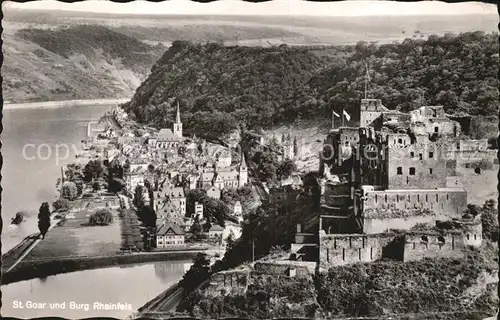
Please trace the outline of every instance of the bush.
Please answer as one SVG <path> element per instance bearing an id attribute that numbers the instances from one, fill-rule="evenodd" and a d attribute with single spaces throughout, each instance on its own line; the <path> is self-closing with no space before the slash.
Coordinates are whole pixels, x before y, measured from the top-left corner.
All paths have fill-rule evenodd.
<path id="1" fill-rule="evenodd" d="M 481 213 L 482 229 L 483 233 L 483 237 L 491 240 L 496 241 L 498 237 L 499 227 L 498 215 L 498 211 L 495 200 L 491 199 L 486 201 L 482 208 Z"/>
<path id="2" fill-rule="evenodd" d="M 78 195 L 78 190 L 77 186 L 74 182 L 68 181 L 69 182 L 64 182 L 61 188 L 61 197 L 65 199 L 72 200 L 74 200 Z"/>
<path id="3" fill-rule="evenodd" d="M 487 159 L 480 159 L 482 160 L 470 162 L 465 164 L 466 168 L 473 168 L 477 169 L 478 168 L 482 170 L 492 170 L 493 168 L 493 162 Z"/>
<path id="4" fill-rule="evenodd" d="M 102 226 L 111 224 L 113 221 L 113 217 L 110 211 L 105 209 L 102 209 L 93 214 L 89 217 L 89 225 L 96 226 Z"/>
<path id="5" fill-rule="evenodd" d="M 69 200 L 62 198 L 53 202 L 53 208 L 56 212 L 60 212 L 69 210 L 70 206 L 70 204 Z"/>

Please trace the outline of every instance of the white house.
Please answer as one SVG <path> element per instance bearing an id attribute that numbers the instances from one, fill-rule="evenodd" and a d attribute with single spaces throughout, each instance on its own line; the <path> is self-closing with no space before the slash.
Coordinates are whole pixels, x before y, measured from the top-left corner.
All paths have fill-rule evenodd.
<path id="1" fill-rule="evenodd" d="M 137 174 L 130 174 L 130 173 L 125 175 L 125 179 L 126 187 L 128 190 L 134 191 L 137 185 L 140 185 L 144 186 L 144 179 L 143 175 Z"/>
<path id="2" fill-rule="evenodd" d="M 198 216 L 200 221 L 203 220 L 203 204 L 201 204 L 197 202 L 195 202 L 195 210 L 194 217 Z"/>
<path id="3" fill-rule="evenodd" d="M 226 149 L 219 151 L 217 158 L 217 166 L 224 168 L 225 167 L 229 167 L 231 164 L 232 160 L 231 151 Z"/>
<path id="4" fill-rule="evenodd" d="M 179 225 L 163 221 L 157 228 L 156 235 L 156 248 L 170 248 L 181 247 L 185 245 L 185 233 L 183 229 Z"/>
<path id="5" fill-rule="evenodd" d="M 210 238 L 220 237 L 222 238 L 224 232 L 224 228 L 222 226 L 215 224 L 211 226 L 208 233 Z"/>

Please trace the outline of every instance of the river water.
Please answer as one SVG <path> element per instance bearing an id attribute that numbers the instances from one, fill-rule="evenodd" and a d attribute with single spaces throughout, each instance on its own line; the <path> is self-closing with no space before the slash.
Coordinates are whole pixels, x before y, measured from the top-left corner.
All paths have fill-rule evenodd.
<path id="1" fill-rule="evenodd" d="M 173 261 L 148 263 L 81 271 L 14 283 L 1 287 L 2 293 L 2 316 L 26 318 L 58 316 L 69 319 L 76 319 L 90 317 L 114 317 L 118 319 L 123 319 L 130 315 L 147 302 L 181 279 L 192 263 L 191 261 L 180 261 Z M 94 308 L 94 303 L 129 305 L 132 310 L 105 310 Z M 33 308 L 34 303 L 41 308 Z"/>
<path id="2" fill-rule="evenodd" d="M 111 106 L 101 105 L 99 106 L 81 106 L 43 109 L 13 109 L 3 110 L 3 131 L 1 135 L 3 160 L 2 175 L 2 218 L 4 222 L 2 233 L 2 253 L 7 251 L 28 235 L 37 232 L 37 211 L 42 202 L 47 201 L 51 203 L 57 195 L 55 187 L 56 181 L 60 174 L 60 166 L 74 161 L 74 151 L 81 148 L 80 142 L 86 135 L 87 122 L 99 119 Z M 125 318 L 149 300 L 165 290 L 181 278 L 191 261 L 168 261 L 81 271 L 14 283 L 2 287 L 2 316 L 25 318 L 57 316 L 70 319 L 92 317 L 114 317 L 120 319 Z M 116 303 L 129 304 L 133 310 L 114 311 L 98 310 L 93 308 L 95 303 Z M 10 225 L 10 221 L 17 211 L 27 211 L 28 214 L 20 225 Z M 35 303 L 47 303 L 42 308 L 34 309 L 28 308 L 28 301 Z M 71 309 L 77 305 L 82 306 L 81 310 Z M 61 303 L 52 309 L 50 303 Z M 67 157 L 65 145 L 69 150 Z M 84 309 L 88 303 L 88 310 Z"/>
<path id="3" fill-rule="evenodd" d="M 60 174 L 60 166 L 74 161 L 74 150 L 81 150 L 81 141 L 86 135 L 86 126 L 89 121 L 98 119 L 112 106 L 106 105 L 98 106 L 81 106 L 44 109 L 9 109 L 3 110 L 3 131 L 1 135 L 3 160 L 2 175 L 2 217 L 4 225 L 2 232 L 2 252 L 4 253 L 14 246 L 25 237 L 37 231 L 37 222 L 36 215 L 42 202 L 47 201 L 51 204 L 57 194 L 55 187 L 56 181 Z M 27 211 L 25 221 L 19 225 L 10 225 L 11 220 L 18 211 Z"/>

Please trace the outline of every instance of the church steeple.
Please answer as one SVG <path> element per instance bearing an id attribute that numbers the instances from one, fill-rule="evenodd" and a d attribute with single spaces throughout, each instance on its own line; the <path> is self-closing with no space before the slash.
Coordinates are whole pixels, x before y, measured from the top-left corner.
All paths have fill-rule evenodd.
<path id="1" fill-rule="evenodd" d="M 181 123 L 180 116 L 179 103 L 177 103 L 177 109 L 176 118 L 176 122 L 177 124 Z"/>
<path id="2" fill-rule="evenodd" d="M 247 170 L 247 167 L 245 159 L 245 156 L 242 152 L 241 159 L 240 170 Z"/>
<path id="3" fill-rule="evenodd" d="M 244 186 L 248 183 L 248 171 L 245 159 L 244 153 L 242 151 L 241 156 L 241 161 L 239 171 L 239 186 L 240 188 Z"/>
<path id="4" fill-rule="evenodd" d="M 180 138 L 182 138 L 183 134 L 182 130 L 182 123 L 180 118 L 180 114 L 179 103 L 177 103 L 176 120 L 176 121 L 173 126 L 174 126 L 174 130 L 173 131 L 174 135 Z"/>

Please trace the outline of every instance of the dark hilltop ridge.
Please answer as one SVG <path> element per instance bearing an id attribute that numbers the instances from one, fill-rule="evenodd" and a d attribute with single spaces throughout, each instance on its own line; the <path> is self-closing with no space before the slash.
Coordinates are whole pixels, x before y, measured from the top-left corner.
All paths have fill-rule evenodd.
<path id="1" fill-rule="evenodd" d="M 232 132 L 240 126 L 250 129 L 271 127 L 279 123 L 296 121 L 300 119 L 323 119 L 331 116 L 331 110 L 344 110 L 353 114 L 364 94 L 364 85 L 367 66 L 369 71 L 368 97 L 381 99 L 386 107 L 407 112 L 423 105 L 443 105 L 446 113 L 458 116 L 468 114 L 472 116 L 470 135 L 474 139 L 495 137 L 498 111 L 498 90 L 496 74 L 499 65 L 497 35 L 480 32 L 469 32 L 457 35 L 431 36 L 427 39 L 406 39 L 402 43 L 378 44 L 360 41 L 354 46 L 302 47 L 292 47 L 283 45 L 267 48 L 255 47 L 225 46 L 216 43 L 196 44 L 183 41 L 174 41 L 171 46 L 156 63 L 147 79 L 140 85 L 131 101 L 123 106 L 138 120 L 161 127 L 168 127 L 173 123 L 175 104 L 179 102 L 190 134 L 201 136 L 211 135 L 220 138 Z"/>

